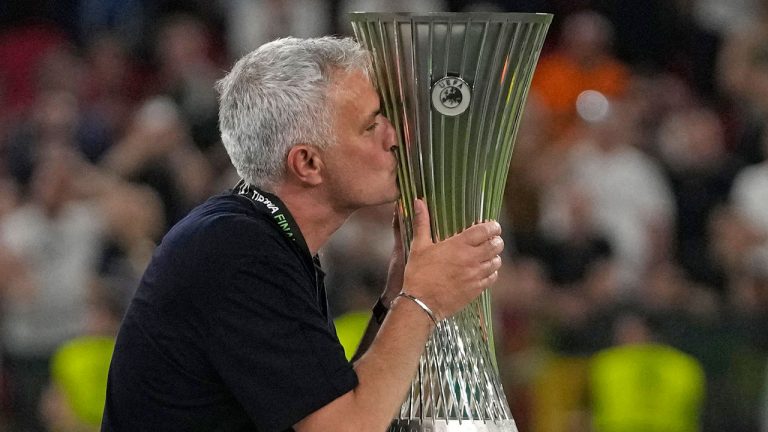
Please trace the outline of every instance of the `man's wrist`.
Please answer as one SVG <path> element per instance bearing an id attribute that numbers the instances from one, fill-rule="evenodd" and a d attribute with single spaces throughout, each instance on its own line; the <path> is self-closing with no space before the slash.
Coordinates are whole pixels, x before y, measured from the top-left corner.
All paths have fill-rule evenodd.
<path id="1" fill-rule="evenodd" d="M 404 298 L 416 305 L 427 315 L 434 325 L 436 328 L 439 320 L 434 311 L 424 302 L 420 299 L 412 295 L 405 292 L 406 291 L 401 291 L 396 297 L 396 299 L 400 298 Z"/>

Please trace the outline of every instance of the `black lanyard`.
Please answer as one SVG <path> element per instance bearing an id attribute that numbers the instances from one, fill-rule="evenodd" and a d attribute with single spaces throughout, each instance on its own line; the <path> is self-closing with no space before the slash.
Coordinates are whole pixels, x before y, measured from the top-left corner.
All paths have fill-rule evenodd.
<path id="1" fill-rule="evenodd" d="M 304 238 L 295 220 L 282 202 L 277 196 L 261 190 L 241 180 L 232 191 L 238 195 L 247 197 L 254 203 L 259 210 L 270 214 L 273 220 L 284 235 L 290 240 L 297 245 L 303 255 L 312 257 Z"/>
<path id="2" fill-rule="evenodd" d="M 323 280 L 325 275 L 320 265 L 319 257 L 311 255 L 307 244 L 295 220 L 284 204 L 277 196 L 261 190 L 256 187 L 241 180 L 233 189 L 233 193 L 248 198 L 255 206 L 257 210 L 269 214 L 279 229 L 298 249 L 308 269 L 315 274 L 318 293 L 319 299 L 324 312 L 327 316 L 327 305 L 324 300 L 325 292 Z"/>

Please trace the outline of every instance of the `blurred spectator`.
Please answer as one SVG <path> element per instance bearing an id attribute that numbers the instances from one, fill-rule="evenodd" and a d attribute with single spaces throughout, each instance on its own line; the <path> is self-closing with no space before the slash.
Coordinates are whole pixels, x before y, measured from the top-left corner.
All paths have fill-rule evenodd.
<path id="1" fill-rule="evenodd" d="M 22 187 L 26 187 L 35 168 L 40 154 L 48 146 L 63 146 L 77 151 L 87 156 L 94 151 L 99 152 L 109 145 L 108 133 L 105 125 L 98 116 L 87 116 L 82 113 L 76 95 L 63 90 L 51 90 L 40 94 L 28 119 L 16 125 L 12 132 L 7 151 L 6 169 Z"/>
<path id="2" fill-rule="evenodd" d="M 768 19 L 768 2 L 761 1 L 759 9 L 755 13 L 751 25 L 736 27 L 728 35 L 724 42 L 718 58 L 718 75 L 720 88 L 724 95 L 729 98 L 741 124 L 741 129 L 737 139 L 737 153 L 748 164 L 758 163 L 766 159 L 765 145 L 766 137 L 766 115 L 768 115 Z"/>
<path id="3" fill-rule="evenodd" d="M 165 223 L 162 203 L 156 192 L 149 187 L 118 182 L 114 182 L 110 189 L 100 192 L 100 208 L 104 215 L 108 232 L 104 239 L 99 265 L 99 274 L 114 281 L 115 289 L 121 290 L 117 293 L 127 305 L 150 259 L 156 245 L 164 231 Z"/>
<path id="4" fill-rule="evenodd" d="M 609 98 L 616 98 L 623 95 L 627 88 L 629 77 L 629 71 L 626 65 L 614 57 L 611 51 L 614 30 L 610 22 L 604 17 L 595 12 L 588 11 L 574 14 L 564 18 L 561 36 L 556 49 L 552 52 L 542 55 L 535 72 L 531 90 L 552 113 L 555 136 L 561 136 L 572 128 L 577 119 L 576 103 L 579 97 L 585 91 L 591 90 L 601 93 Z"/>
<path id="5" fill-rule="evenodd" d="M 715 320 L 719 311 L 717 302 L 718 298 L 702 286 L 694 283 L 688 279 L 685 271 L 673 261 L 666 261 L 657 264 L 648 270 L 643 280 L 643 292 L 632 301 L 655 321 L 655 333 L 666 342 L 679 348 L 687 341 L 694 339 L 690 333 L 682 334 L 692 325 L 691 320 L 695 319 L 705 322 L 711 322 Z"/>
<path id="6" fill-rule="evenodd" d="M 586 136 L 573 145 L 567 156 L 567 164 L 564 176 L 551 185 L 543 198 L 542 205 L 541 230 L 546 233 L 566 232 L 575 222 L 570 220 L 581 213 L 568 210 L 574 204 L 573 191 L 577 191 L 593 204 L 576 207 L 591 210 L 588 222 L 596 232 L 606 236 L 617 261 L 622 294 L 636 289 L 641 276 L 652 263 L 667 256 L 669 249 L 668 238 L 674 227 L 675 212 L 673 198 L 659 165 L 636 148 L 637 130 L 637 118 L 621 103 L 612 103 L 607 106 L 606 115 L 589 125 Z"/>
<path id="7" fill-rule="evenodd" d="M 695 92 L 686 81 L 673 73 L 634 73 L 631 77 L 629 87 L 623 100 L 637 117 L 638 148 L 653 157 L 663 160 L 666 158 L 661 154 L 659 140 L 660 128 L 667 122 L 667 118 L 681 112 L 686 112 L 701 108 L 701 103 L 697 101 Z"/>
<path id="8" fill-rule="evenodd" d="M 45 388 L 41 401 L 40 414 L 49 432 L 95 432 L 100 430 L 101 413 L 104 404 L 103 397 L 99 401 L 99 396 L 106 391 L 106 379 L 109 363 L 114 346 L 114 340 L 110 338 L 83 337 L 75 339 L 65 344 L 57 351 L 52 360 L 52 383 Z"/>
<path id="9" fill-rule="evenodd" d="M 698 432 L 701 428 L 701 418 L 705 388 L 704 372 L 698 361 L 692 357 L 655 340 L 653 331 L 643 317 L 633 313 L 625 313 L 618 317 L 615 324 L 615 337 L 617 346 L 600 352 L 592 358 L 590 366 L 589 391 L 592 414 L 592 429 L 596 432 L 616 432 L 632 430 L 640 430 L 646 432 Z"/>
<path id="10" fill-rule="evenodd" d="M 75 94 L 60 90 L 51 90 L 40 94 L 32 112 L 26 121 L 16 125 L 7 143 L 6 156 L 6 169 L 22 187 L 26 187 L 35 168 L 39 155 L 45 147 L 52 145 L 68 147 L 77 151 L 87 157 L 96 157 L 111 144 L 111 137 L 107 126 L 97 112 L 92 112 L 88 115 L 80 111 L 80 104 Z"/>
<path id="11" fill-rule="evenodd" d="M 724 33 L 727 37 L 721 51 L 719 60 L 721 84 L 723 90 L 727 96 L 745 100 L 754 103 L 761 103 L 753 99 L 755 95 L 750 95 L 751 78 L 755 72 L 760 73 L 757 69 L 762 68 L 764 61 L 764 45 L 765 39 L 768 35 L 764 18 L 768 12 L 768 4 L 763 0 L 755 0 L 752 10 L 740 10 L 749 14 L 737 25 L 728 26 Z"/>
<path id="12" fill-rule="evenodd" d="M 48 146 L 55 145 L 75 148 L 78 123 L 79 124 L 77 98 L 69 92 L 47 92 L 39 96 L 30 117 L 27 121 L 17 125 L 8 144 L 6 164 L 6 168 L 13 178 L 22 186 L 27 186 L 31 178 L 40 153 Z"/>
<path id="13" fill-rule="evenodd" d="M 666 344 L 696 357 L 709 374 L 718 360 L 712 358 L 719 356 L 718 338 L 721 331 L 721 324 L 720 320 L 723 309 L 720 301 L 722 297 L 715 294 L 709 286 L 697 284 L 688 279 L 683 269 L 673 261 L 659 263 L 651 268 L 645 278 L 642 293 L 634 300 L 634 304 L 643 311 L 644 315 L 654 323 L 654 335 Z"/>
<path id="14" fill-rule="evenodd" d="M 86 302 L 86 282 L 96 269 L 97 257 L 104 228 L 102 216 L 91 202 L 79 200 L 75 187 L 76 167 L 74 154 L 65 147 L 53 146 L 44 149 L 31 181 L 29 201 L 6 216 L 0 225 L 0 240 L 6 253 L 10 254 L 16 265 L 4 269 L 11 273 L 2 275 L 2 314 L 0 315 L 6 366 L 10 373 L 10 388 L 15 430 L 43 430 L 35 414 L 43 386 L 47 380 L 49 359 L 59 344 L 81 332 Z"/>
<path id="15" fill-rule="evenodd" d="M 102 161 L 102 166 L 107 170 L 125 179 L 138 183 L 146 184 L 156 190 L 163 202 L 166 227 L 175 223 L 191 208 L 208 195 L 212 175 L 208 162 L 191 141 L 185 120 L 178 108 L 170 99 L 160 97 L 147 101 L 134 115 L 124 137 L 111 148 Z"/>
<path id="16" fill-rule="evenodd" d="M 146 92 L 142 79 L 147 78 L 142 75 L 138 66 L 130 57 L 124 42 L 112 33 L 101 33 L 88 40 L 85 54 L 84 75 L 84 85 L 82 97 L 82 109 L 88 118 L 97 118 L 103 126 L 104 139 L 97 141 L 91 140 L 81 146 L 84 155 L 92 162 L 98 161 L 117 137 L 124 133 L 132 112 Z"/>
<path id="17" fill-rule="evenodd" d="M 612 259 L 612 248 L 606 236 L 606 230 L 597 225 L 593 211 L 594 205 L 589 192 L 579 184 L 564 183 L 561 187 L 564 214 L 563 223 L 549 230 L 544 231 L 538 240 L 541 257 L 547 265 L 548 272 L 552 281 L 559 286 L 565 286 L 582 283 L 590 269 L 595 268 L 599 261 Z"/>
<path id="18" fill-rule="evenodd" d="M 727 152 L 723 127 L 716 113 L 705 107 L 691 107 L 671 112 L 664 118 L 659 130 L 658 151 L 666 168 L 676 203 L 676 225 L 675 245 L 676 257 L 691 276 L 714 287 L 724 288 L 709 254 L 709 238 L 708 225 L 710 216 L 715 208 L 727 202 L 733 180 L 740 166 L 738 162 Z"/>
<path id="19" fill-rule="evenodd" d="M 760 232 L 753 227 L 746 218 L 730 206 L 723 206 L 715 210 L 712 214 L 709 221 L 710 253 L 716 266 L 715 270 L 721 272 L 725 278 L 725 283 L 729 286 L 733 280 L 743 273 L 744 265 L 749 255 L 763 240 Z"/>
<path id="20" fill-rule="evenodd" d="M 160 86 L 159 90 L 168 95 L 175 101 L 188 125 L 194 144 L 204 151 L 219 142 L 218 122 L 218 101 L 214 86 L 216 80 L 224 74 L 222 68 L 215 64 L 212 58 L 211 36 L 209 30 L 199 18 L 189 15 L 175 15 L 166 19 L 161 26 L 155 42 L 155 52 L 159 66 L 158 78 Z"/>
<path id="21" fill-rule="evenodd" d="M 108 369 L 115 342 L 115 337 L 123 311 L 122 301 L 114 297 L 114 289 L 109 287 L 103 281 L 95 280 L 91 285 L 85 329 L 83 334 L 62 344 L 57 350 L 51 361 L 51 379 L 45 390 L 40 407 L 40 412 L 49 432 L 83 432 L 100 430 L 101 419 L 105 401 Z"/>
<path id="22" fill-rule="evenodd" d="M 566 289 L 554 290 L 549 299 L 551 306 L 547 309 L 551 326 L 548 336 L 548 344 L 557 353 L 565 358 L 582 358 L 610 345 L 611 335 L 610 323 L 614 316 L 619 305 L 619 284 L 614 263 L 609 260 L 601 260 L 588 267 L 583 281 Z"/>
<path id="23" fill-rule="evenodd" d="M 542 328 L 538 342 L 540 352 L 534 359 L 540 362 L 531 372 L 531 429 L 543 432 L 580 431 L 585 429 L 584 394 L 587 378 L 588 356 L 610 345 L 610 324 L 620 299 L 621 285 L 617 276 L 616 265 L 609 248 L 592 229 L 591 223 L 579 227 L 565 237 L 548 238 L 544 237 L 533 241 L 541 244 L 538 250 L 551 278 L 551 288 L 540 293 L 544 296 L 539 300 L 545 305 L 535 317 Z M 580 219 L 578 223 L 583 223 L 586 219 Z"/>

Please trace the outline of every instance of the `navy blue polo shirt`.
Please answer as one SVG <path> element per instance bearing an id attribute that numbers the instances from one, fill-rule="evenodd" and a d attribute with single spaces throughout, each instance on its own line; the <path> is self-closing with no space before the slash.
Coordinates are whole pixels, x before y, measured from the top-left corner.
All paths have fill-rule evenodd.
<path id="1" fill-rule="evenodd" d="M 270 200 L 257 193 L 247 196 L 234 192 L 213 197 L 194 210 L 167 234 L 155 252 L 121 326 L 111 364 L 102 431 L 248 431 L 271 432 L 291 431 L 296 422 L 356 387 L 358 378 L 345 356 L 328 313 L 322 277 L 284 205 L 274 197 Z"/>

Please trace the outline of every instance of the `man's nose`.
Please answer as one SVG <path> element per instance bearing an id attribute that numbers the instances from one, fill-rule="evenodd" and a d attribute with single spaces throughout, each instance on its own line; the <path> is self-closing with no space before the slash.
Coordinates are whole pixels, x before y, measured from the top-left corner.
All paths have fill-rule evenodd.
<path id="1" fill-rule="evenodd" d="M 385 117 L 383 117 L 384 126 L 385 132 L 384 130 L 385 135 L 384 140 L 385 145 L 388 150 L 392 151 L 396 149 L 398 145 L 396 134 L 396 130 L 390 121 Z"/>

